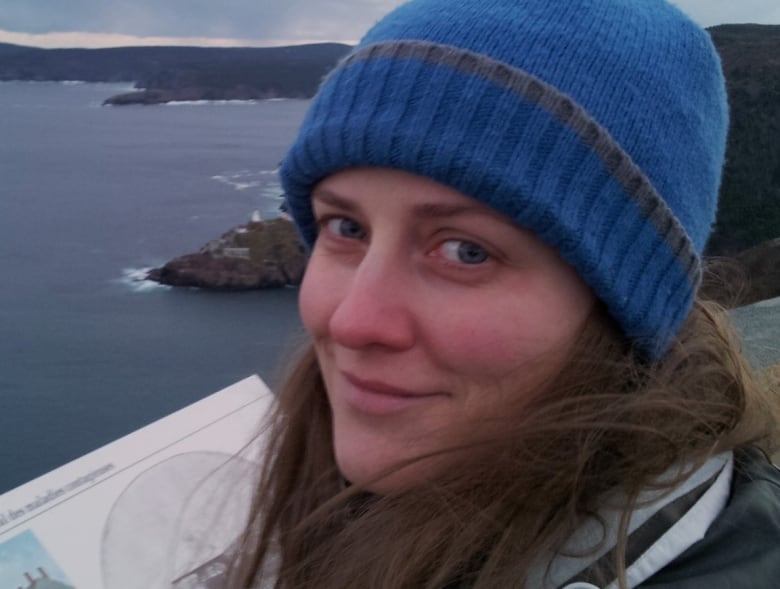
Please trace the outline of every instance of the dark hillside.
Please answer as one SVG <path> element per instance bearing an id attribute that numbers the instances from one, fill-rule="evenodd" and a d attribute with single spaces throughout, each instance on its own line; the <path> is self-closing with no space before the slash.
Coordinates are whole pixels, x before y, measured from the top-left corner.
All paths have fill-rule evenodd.
<path id="1" fill-rule="evenodd" d="M 780 25 L 722 25 L 709 30 L 721 57 L 728 86 L 731 114 L 731 124 L 717 225 L 708 247 L 710 254 L 728 255 L 780 236 Z"/>
<path id="2" fill-rule="evenodd" d="M 31 50 L 35 50 L 35 48 L 0 42 L 0 58 L 13 55 Z"/>
<path id="3" fill-rule="evenodd" d="M 208 94 L 216 98 L 229 97 L 237 92 L 244 98 L 256 98 L 273 96 L 306 97 L 313 94 L 321 78 L 349 48 L 345 44 L 324 43 L 309 45 L 272 48 L 136 47 L 97 49 L 42 49 L 4 44 L 0 45 L 0 80 L 28 80 L 49 81 L 78 80 L 90 82 L 135 82 L 138 88 L 165 91 L 169 93 L 184 91 L 189 94 Z"/>

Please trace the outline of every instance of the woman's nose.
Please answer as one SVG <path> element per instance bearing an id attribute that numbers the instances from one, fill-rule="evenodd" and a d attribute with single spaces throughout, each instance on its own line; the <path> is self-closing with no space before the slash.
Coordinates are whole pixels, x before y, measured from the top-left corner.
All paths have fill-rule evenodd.
<path id="1" fill-rule="evenodd" d="M 330 318 L 329 329 L 334 341 L 346 347 L 355 349 L 370 346 L 381 346 L 394 350 L 406 350 L 415 343 L 415 325 L 411 283 L 409 273 L 399 265 L 367 255 L 354 270 L 348 280 L 342 285 L 341 298 Z"/>

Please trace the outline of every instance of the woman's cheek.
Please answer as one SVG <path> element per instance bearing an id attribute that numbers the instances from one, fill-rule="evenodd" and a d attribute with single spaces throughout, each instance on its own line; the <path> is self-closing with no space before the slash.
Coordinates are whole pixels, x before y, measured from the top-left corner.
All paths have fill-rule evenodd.
<path id="1" fill-rule="evenodd" d="M 463 312 L 464 306 L 458 306 L 456 313 L 445 313 L 440 305 L 437 314 L 440 325 L 438 332 L 440 351 L 448 350 L 449 363 L 460 366 L 460 370 L 467 370 L 471 367 L 500 364 L 516 359 L 517 347 L 515 341 L 516 337 L 507 326 L 507 321 L 514 323 L 509 317 L 502 318 L 500 314 L 483 306 L 478 308 L 478 312 Z"/>
<path id="2" fill-rule="evenodd" d="M 440 317 L 438 333 L 438 349 L 447 355 L 440 359 L 460 372 L 471 373 L 476 377 L 485 374 L 496 377 L 515 372 L 521 367 L 528 367 L 548 355 L 555 346 L 556 336 L 545 321 L 555 321 L 529 301 L 524 304 L 499 305 L 500 298 L 485 296 L 480 301 L 464 302 L 454 306 L 455 313 L 444 313 L 440 304 L 435 316 Z"/>
<path id="3" fill-rule="evenodd" d="M 337 294 L 334 290 L 335 285 L 330 283 L 326 267 L 322 269 L 322 264 L 318 257 L 313 256 L 308 265 L 301 284 L 299 294 L 299 310 L 304 327 L 312 335 L 321 334 L 325 328 Z"/>

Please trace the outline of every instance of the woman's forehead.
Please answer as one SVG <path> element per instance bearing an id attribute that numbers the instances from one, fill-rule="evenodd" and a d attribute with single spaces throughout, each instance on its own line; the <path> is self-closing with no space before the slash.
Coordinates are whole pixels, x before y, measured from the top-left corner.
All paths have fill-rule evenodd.
<path id="1" fill-rule="evenodd" d="M 381 196 L 382 199 L 391 198 L 408 206 L 419 219 L 443 219 L 466 214 L 483 215 L 515 228 L 525 231 L 527 230 L 509 217 L 478 200 L 438 181 L 429 178 L 404 171 L 387 168 L 370 168 L 364 167 L 344 170 L 327 177 L 316 186 L 312 193 L 312 201 L 335 205 L 345 209 L 357 209 L 363 206 L 369 207 L 375 196 Z"/>

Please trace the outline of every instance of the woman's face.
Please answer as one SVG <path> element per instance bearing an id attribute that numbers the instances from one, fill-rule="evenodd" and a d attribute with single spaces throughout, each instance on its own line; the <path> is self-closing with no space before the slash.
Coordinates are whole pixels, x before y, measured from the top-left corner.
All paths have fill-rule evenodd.
<path id="1" fill-rule="evenodd" d="M 378 168 L 358 168 L 336 173 L 319 183 L 311 198 L 320 229 L 299 295 L 303 322 L 313 338 L 332 410 L 335 458 L 344 477 L 380 493 L 421 482 L 449 464 L 442 457 L 427 459 L 400 469 L 376 482 L 375 477 L 405 460 L 441 450 L 454 443 L 467 442 L 466 432 L 486 434 L 510 423 L 523 399 L 546 383 L 559 372 L 594 303 L 594 295 L 568 264 L 534 235 L 479 202 L 437 182 L 401 171 Z"/>

